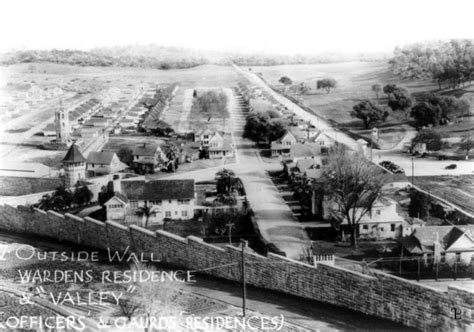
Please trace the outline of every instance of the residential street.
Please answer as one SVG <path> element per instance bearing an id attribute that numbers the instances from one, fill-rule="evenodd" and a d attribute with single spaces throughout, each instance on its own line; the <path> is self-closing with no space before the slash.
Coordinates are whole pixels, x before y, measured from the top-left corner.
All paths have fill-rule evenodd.
<path id="1" fill-rule="evenodd" d="M 359 144 L 353 139 L 344 133 L 335 129 L 326 121 L 321 117 L 309 113 L 288 99 L 282 96 L 269 87 L 260 77 L 251 72 L 246 71 L 235 65 L 233 65 L 235 69 L 245 76 L 251 83 L 263 89 L 283 105 L 305 120 L 309 121 L 318 128 L 322 130 L 335 140 L 350 147 L 355 150 L 360 149 Z M 415 158 L 415 168 L 414 172 L 415 176 L 451 175 L 474 174 L 474 161 L 440 161 L 432 159 L 425 159 Z M 401 144 L 397 144 L 392 150 L 382 150 L 384 151 L 373 150 L 373 161 L 378 163 L 379 161 L 389 160 L 397 164 L 403 168 L 407 176 L 412 176 L 412 162 L 411 157 L 400 152 Z M 453 170 L 445 170 L 445 167 L 454 163 L 458 166 Z M 404 139 L 409 140 L 412 133 Z"/>
<path id="2" fill-rule="evenodd" d="M 243 127 L 245 123 L 243 115 L 235 96 L 230 89 L 225 89 L 229 99 L 229 111 L 231 115 L 234 143 L 237 155 L 236 163 L 224 166 L 234 171 L 241 179 L 246 190 L 248 201 L 254 213 L 256 223 L 263 238 L 267 241 L 274 244 L 291 258 L 299 259 L 304 251 L 310 244 L 310 240 L 306 232 L 297 220 L 269 177 L 267 171 L 272 170 L 280 170 L 281 166 L 278 162 L 272 163 L 265 163 L 260 156 L 259 151 L 254 146 L 254 142 L 243 138 Z M 196 182 L 214 179 L 215 173 L 223 167 L 217 167 L 196 171 L 177 174 L 165 177 L 167 179 L 176 179 L 193 178 Z"/>

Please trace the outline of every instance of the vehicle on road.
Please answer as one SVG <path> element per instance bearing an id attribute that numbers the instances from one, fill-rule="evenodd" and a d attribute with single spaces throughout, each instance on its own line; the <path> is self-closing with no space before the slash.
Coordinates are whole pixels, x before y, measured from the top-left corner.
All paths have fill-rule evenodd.
<path id="1" fill-rule="evenodd" d="M 405 173 L 403 168 L 396 164 L 390 161 L 388 161 L 386 160 L 381 162 L 378 164 L 391 172 L 395 174 L 403 174 Z"/>
<path id="2" fill-rule="evenodd" d="M 456 169 L 457 167 L 457 165 L 455 164 L 451 164 L 447 166 L 446 165 L 445 169 Z"/>

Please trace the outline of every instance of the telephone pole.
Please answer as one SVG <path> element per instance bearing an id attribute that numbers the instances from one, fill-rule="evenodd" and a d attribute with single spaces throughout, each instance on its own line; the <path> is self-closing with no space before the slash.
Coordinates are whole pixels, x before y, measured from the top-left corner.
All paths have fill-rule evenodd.
<path id="1" fill-rule="evenodd" d="M 228 227 L 229 241 L 229 245 L 232 245 L 232 228 L 234 225 L 233 223 L 229 222 L 229 223 L 225 225 Z"/>
<path id="2" fill-rule="evenodd" d="M 247 241 L 245 240 L 241 240 L 242 248 L 241 263 L 242 283 L 242 314 L 244 318 L 246 315 L 246 288 L 245 269 L 245 249 L 247 246 Z"/>

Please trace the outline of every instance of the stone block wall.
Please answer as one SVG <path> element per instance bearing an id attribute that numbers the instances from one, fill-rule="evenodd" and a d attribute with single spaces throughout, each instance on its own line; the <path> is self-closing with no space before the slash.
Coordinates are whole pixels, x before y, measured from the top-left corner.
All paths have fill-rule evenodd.
<path id="1" fill-rule="evenodd" d="M 313 266 L 271 253 L 267 257 L 249 252 L 245 253 L 247 283 L 259 287 L 332 304 L 361 312 L 365 314 L 384 318 L 426 331 L 472 331 L 474 327 L 472 321 L 472 314 L 474 307 L 473 292 L 456 286 L 450 286 L 447 292 L 374 270 L 369 274 L 364 274 L 339 267 L 321 264 Z M 154 258 L 175 266 L 235 281 L 241 280 L 241 249 L 229 246 L 224 249 L 204 242 L 202 239 L 192 236 L 185 238 L 163 231 L 152 232 L 137 226 L 128 227 L 109 221 L 104 223 L 88 218 L 83 219 L 68 214 L 64 216 L 55 212 L 19 207 L 15 208 L 7 205 L 0 207 L 0 228 L 21 233 L 44 236 L 93 248 L 120 251 L 128 250 L 148 258 L 152 252 Z M 459 313 L 456 320 L 453 308 Z"/>

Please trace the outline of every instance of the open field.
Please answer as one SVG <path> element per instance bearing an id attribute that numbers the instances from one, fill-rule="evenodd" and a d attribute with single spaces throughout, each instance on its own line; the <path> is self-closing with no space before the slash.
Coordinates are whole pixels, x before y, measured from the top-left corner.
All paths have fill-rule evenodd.
<path id="1" fill-rule="evenodd" d="M 416 177 L 415 182 L 420 188 L 439 197 L 444 199 L 449 202 L 474 215 L 474 175 L 462 175 L 460 176 L 436 176 Z"/>
<path id="2" fill-rule="evenodd" d="M 141 83 L 154 85 L 159 84 L 180 82 L 180 86 L 188 87 L 201 86 L 234 86 L 236 80 L 240 79 L 239 75 L 230 67 L 226 66 L 208 65 L 199 66 L 187 69 L 158 70 L 135 68 L 107 67 L 84 67 L 43 63 L 35 64 L 37 71 L 31 72 L 28 68 L 30 64 L 22 64 L 5 67 L 0 67 L 0 81 L 1 85 L 12 83 L 27 83 L 34 81 L 36 85 L 49 84 L 61 84 L 73 80 L 83 83 L 84 87 L 101 89 L 102 88 L 114 87 L 123 88 L 130 84 L 137 84 Z"/>
<path id="3" fill-rule="evenodd" d="M 388 65 L 384 62 L 347 62 L 343 63 L 304 65 L 288 65 L 264 67 L 252 67 L 253 72 L 263 74 L 263 78 L 270 84 L 280 88 L 279 77 L 288 76 L 296 84 L 303 82 L 311 89 L 310 93 L 303 96 L 303 103 L 310 107 L 318 114 L 356 130 L 362 129 L 362 121 L 350 116 L 353 105 L 364 98 L 376 99 L 376 94 L 371 90 L 372 84 L 396 84 L 407 89 L 413 95 L 423 92 L 436 90 L 438 87 L 436 82 L 426 81 L 420 81 L 402 80 L 388 70 Z M 411 124 L 411 119 L 404 116 L 403 112 L 393 112 L 387 107 L 389 111 L 389 116 L 385 122 L 376 124 L 377 127 L 392 127 L 399 128 L 403 124 Z M 474 126 L 474 119 L 465 119 L 460 127 L 440 127 L 446 136 L 466 136 L 470 127 Z M 323 90 L 316 90 L 316 81 L 327 77 L 331 77 L 337 79 L 337 88 L 328 93 Z M 474 85 L 463 90 L 457 90 L 451 94 L 467 98 L 471 103 L 471 111 L 474 104 Z M 380 133 L 380 138 L 387 141 L 389 145 L 404 135 L 404 128 L 398 134 L 392 131 Z M 382 105 L 387 106 L 387 99 L 383 92 L 379 92 L 379 101 Z M 365 135 L 363 131 L 359 134 Z"/>

